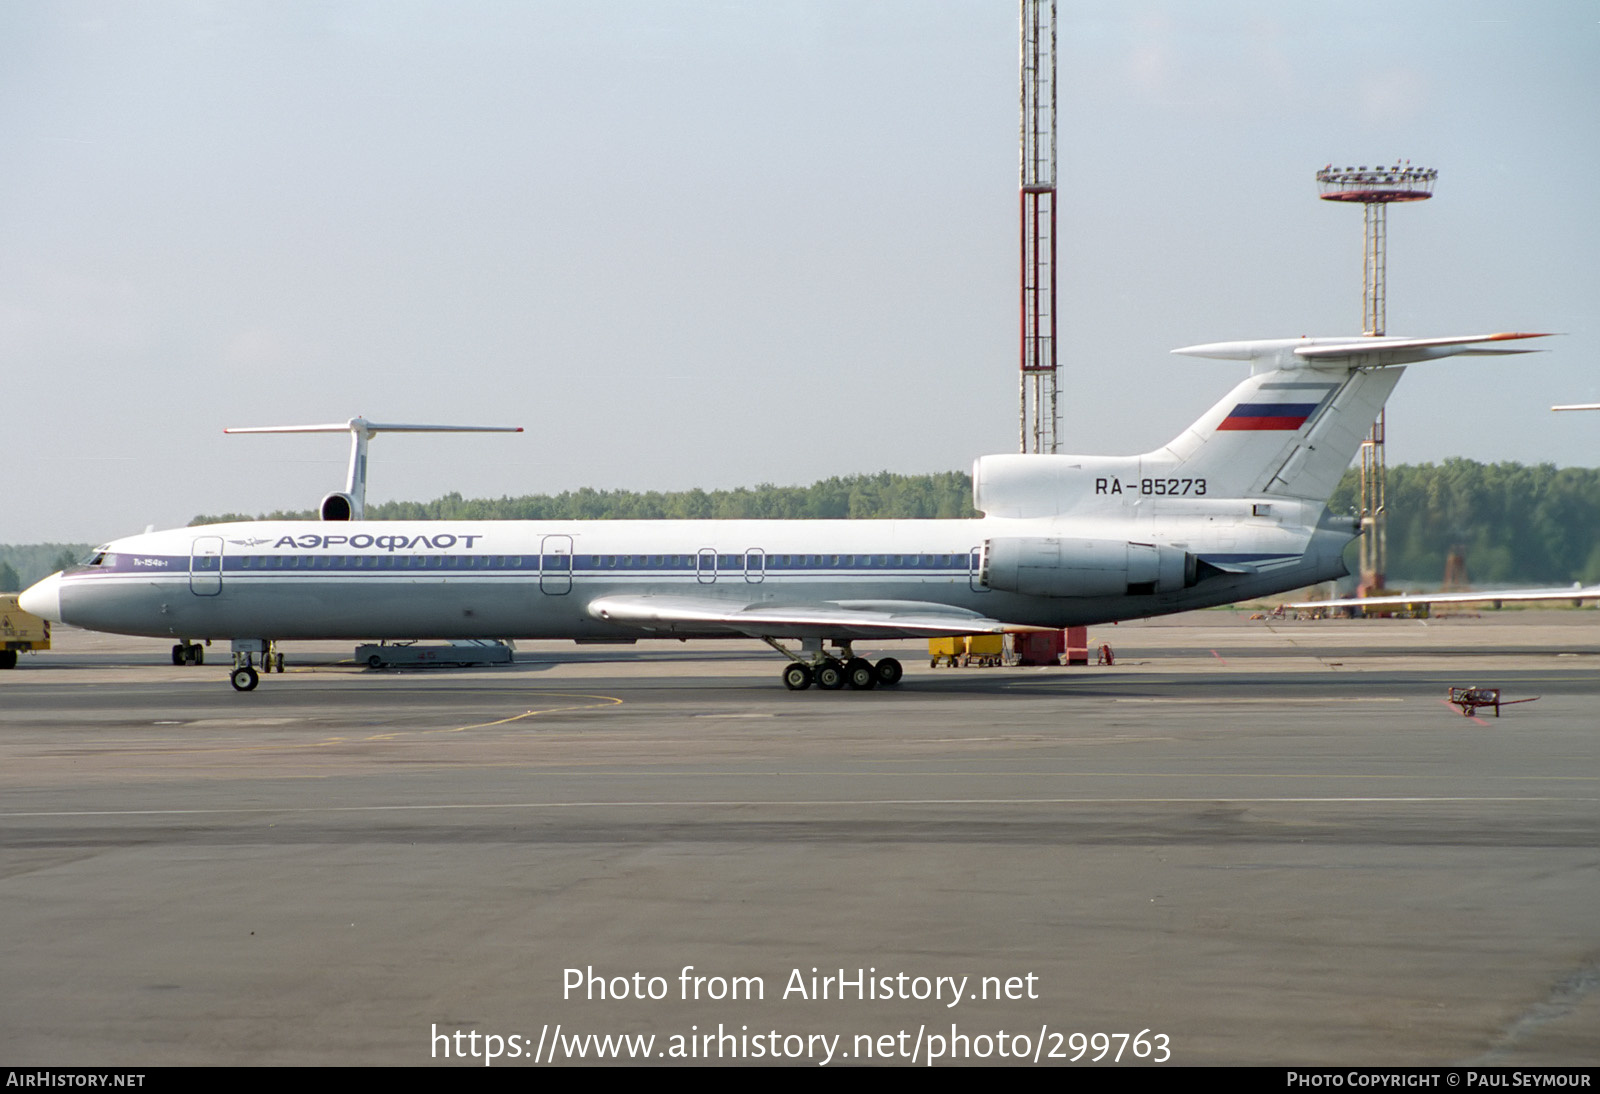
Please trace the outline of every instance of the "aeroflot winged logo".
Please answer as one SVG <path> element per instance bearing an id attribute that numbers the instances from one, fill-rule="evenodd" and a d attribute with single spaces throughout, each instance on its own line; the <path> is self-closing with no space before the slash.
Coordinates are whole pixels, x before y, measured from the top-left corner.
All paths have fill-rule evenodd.
<path id="1" fill-rule="evenodd" d="M 403 549 L 417 550 L 422 548 L 445 549 L 460 546 L 470 549 L 475 546 L 476 541 L 487 538 L 483 533 L 460 534 L 440 533 L 433 536 L 404 534 L 375 536 L 360 533 L 352 536 L 307 534 L 296 537 L 285 535 L 272 542 L 273 549 L 285 548 L 307 550 L 345 545 L 358 550 L 373 548 L 392 552 Z M 228 540 L 232 543 L 248 546 L 256 546 L 270 542 L 265 539 Z"/>
<path id="2" fill-rule="evenodd" d="M 1318 403 L 1239 403 L 1218 426 L 1218 431 L 1294 431 L 1299 429 L 1317 408 Z"/>

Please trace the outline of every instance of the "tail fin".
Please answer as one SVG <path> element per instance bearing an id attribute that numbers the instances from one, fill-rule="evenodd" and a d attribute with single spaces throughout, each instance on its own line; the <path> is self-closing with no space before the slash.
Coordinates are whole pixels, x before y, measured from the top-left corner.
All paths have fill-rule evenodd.
<path id="1" fill-rule="evenodd" d="M 974 474 L 975 506 L 992 516 L 1045 516 L 1151 494 L 1227 498 L 1278 497 L 1323 503 L 1328 499 L 1408 363 L 1459 354 L 1481 355 L 1532 352 L 1525 349 L 1485 345 L 1543 335 L 1506 333 L 1431 339 L 1375 337 L 1282 339 L 1197 345 L 1173 351 L 1185 355 L 1251 361 L 1252 374 L 1165 447 L 1137 457 L 993 456 L 981 458 Z"/>
<path id="2" fill-rule="evenodd" d="M 1156 463 L 1164 453 L 1185 476 L 1206 477 L 1215 495 L 1235 497 L 1270 495 L 1316 501 L 1328 499 L 1409 363 L 1463 353 L 1480 355 L 1532 352 L 1521 348 L 1483 346 L 1488 343 L 1539 336 L 1520 332 L 1447 338 L 1417 339 L 1379 337 L 1271 340 L 1190 346 L 1173 352 L 1184 355 L 1252 361 L 1254 374 L 1162 450 L 1147 457 Z"/>

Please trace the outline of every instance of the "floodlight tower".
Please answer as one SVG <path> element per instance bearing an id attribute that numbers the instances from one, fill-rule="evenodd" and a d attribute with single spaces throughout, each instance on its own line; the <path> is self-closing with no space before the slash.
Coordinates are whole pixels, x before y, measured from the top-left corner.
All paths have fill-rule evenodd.
<path id="1" fill-rule="evenodd" d="M 1025 453 L 1055 453 L 1059 448 L 1058 374 L 1056 355 L 1057 286 L 1056 279 L 1056 10 L 1055 0 L 1020 0 L 1020 83 L 1021 99 L 1020 170 L 1021 348 L 1019 414 L 1020 450 Z"/>
<path id="2" fill-rule="evenodd" d="M 1364 212 L 1363 331 L 1368 336 L 1384 335 L 1386 324 L 1386 217 L 1389 204 L 1430 199 L 1438 170 L 1415 167 L 1408 162 L 1385 167 L 1325 167 L 1316 174 L 1321 200 L 1362 204 Z M 1364 533 L 1361 544 L 1359 591 L 1361 596 L 1384 587 L 1386 567 L 1386 512 L 1385 413 L 1381 411 L 1361 449 L 1361 522 Z"/>

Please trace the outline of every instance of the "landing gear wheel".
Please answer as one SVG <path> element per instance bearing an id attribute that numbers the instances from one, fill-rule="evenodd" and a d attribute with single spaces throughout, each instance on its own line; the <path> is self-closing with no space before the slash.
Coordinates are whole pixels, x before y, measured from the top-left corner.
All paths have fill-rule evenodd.
<path id="1" fill-rule="evenodd" d="M 234 669 L 230 677 L 230 683 L 236 691 L 244 692 L 254 690 L 260 680 L 254 667 L 245 666 Z"/>
<path id="2" fill-rule="evenodd" d="M 873 688 L 878 681 L 876 673 L 871 663 L 862 658 L 851 658 L 844 667 L 845 677 L 850 688 L 854 690 L 865 690 Z"/>
<path id="3" fill-rule="evenodd" d="M 18 651 L 14 650 L 0 650 L 0 670 L 10 670 L 16 667 L 18 659 Z"/>
<path id="4" fill-rule="evenodd" d="M 180 666 L 186 662 L 186 654 L 185 647 L 180 644 L 172 646 L 171 657 L 173 666 Z"/>
<path id="5" fill-rule="evenodd" d="M 274 655 L 274 659 L 275 671 L 281 675 L 284 671 L 284 656 L 281 652 Z"/>
<path id="6" fill-rule="evenodd" d="M 198 666 L 204 664 L 204 650 L 202 646 L 196 645 L 192 645 L 189 650 L 189 660 L 190 664 Z"/>
<path id="7" fill-rule="evenodd" d="M 886 657 L 879 661 L 874 668 L 878 684 L 885 686 L 894 686 L 899 683 L 903 675 L 903 668 L 900 662 L 894 658 Z"/>
<path id="8" fill-rule="evenodd" d="M 821 688 L 827 690 L 839 690 L 845 686 L 846 680 L 844 669 L 837 660 L 828 659 L 816 668 L 814 674 L 817 685 Z"/>
<path id="9" fill-rule="evenodd" d="M 803 664 L 793 663 L 785 667 L 782 676 L 785 686 L 790 690 L 797 691 L 804 690 L 810 687 L 813 681 L 810 669 Z"/>

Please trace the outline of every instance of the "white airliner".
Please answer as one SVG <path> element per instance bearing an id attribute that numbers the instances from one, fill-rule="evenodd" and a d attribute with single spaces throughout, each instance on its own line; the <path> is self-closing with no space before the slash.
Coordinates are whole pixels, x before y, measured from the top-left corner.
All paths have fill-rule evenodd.
<path id="1" fill-rule="evenodd" d="M 1509 589 L 1386 595 L 1374 597 L 1352 597 L 1291 603 L 1286 606 L 1298 609 L 1408 607 L 1414 605 L 1452 605 L 1480 603 L 1492 603 L 1497 607 L 1502 603 L 1558 602 L 1567 601 L 1578 604 L 1585 600 L 1600 599 L 1600 586 L 1575 585 L 1567 587 Z"/>
<path id="2" fill-rule="evenodd" d="M 1345 575 L 1342 551 L 1356 534 L 1356 520 L 1329 514 L 1325 504 L 1406 364 L 1450 355 L 1528 352 L 1504 343 L 1539 335 L 1504 333 L 1431 339 L 1368 337 L 1277 339 L 1192 346 L 1175 353 L 1251 362 L 1252 374 L 1166 446 L 1139 456 L 996 455 L 979 458 L 973 469 L 978 520 L 242 522 L 147 533 L 107 543 L 80 565 L 44 579 L 23 594 L 23 609 L 57 622 L 122 634 L 232 641 L 234 688 L 252 690 L 277 641 L 289 639 L 482 638 L 624 640 L 651 637 L 759 637 L 790 658 L 781 678 L 790 689 L 892 686 L 902 670 L 892 657 L 871 663 L 851 651 L 855 641 L 993 633 L 1015 628 L 1057 628 L 1166 614 L 1279 593 Z"/>
<path id="3" fill-rule="evenodd" d="M 1415 605 L 1454 605 L 1492 602 L 1497 609 L 1502 603 L 1571 602 L 1576 606 L 1587 600 L 1600 599 L 1600 585 L 1583 586 L 1576 583 L 1568 587 L 1532 588 L 1424 593 L 1413 595 L 1398 594 L 1375 597 L 1352 597 L 1292 603 L 1288 607 L 1299 609 L 1409 607 Z M 1600 410 L 1600 403 L 1553 405 L 1551 411 L 1573 411 Z"/>

